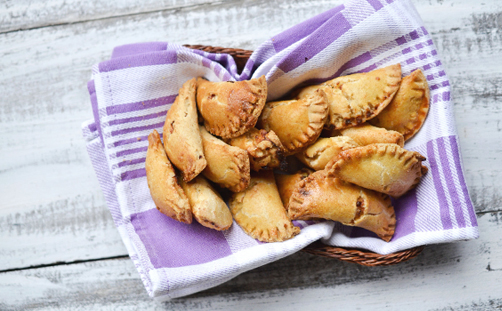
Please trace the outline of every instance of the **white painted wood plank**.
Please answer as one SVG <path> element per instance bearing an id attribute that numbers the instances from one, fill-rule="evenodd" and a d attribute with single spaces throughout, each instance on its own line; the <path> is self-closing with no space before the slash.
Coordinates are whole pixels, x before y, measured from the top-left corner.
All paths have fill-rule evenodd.
<path id="1" fill-rule="evenodd" d="M 502 305 L 500 286 L 502 282 L 502 250 L 499 237 L 502 233 L 502 213 L 487 213 L 479 217 L 480 229 L 480 239 L 449 244 L 429 246 L 417 258 L 394 266 L 382 267 L 366 267 L 302 253 L 298 253 L 279 261 L 246 273 L 222 285 L 191 296 L 164 303 L 157 303 L 149 299 L 131 261 L 127 259 L 110 260 L 19 271 L 0 274 L 0 310 L 65 310 L 69 309 L 90 310 L 162 310 L 166 309 L 185 310 L 218 310 L 225 309 L 248 310 L 303 310 L 307 309 L 370 310 L 480 310 L 495 309 Z"/>

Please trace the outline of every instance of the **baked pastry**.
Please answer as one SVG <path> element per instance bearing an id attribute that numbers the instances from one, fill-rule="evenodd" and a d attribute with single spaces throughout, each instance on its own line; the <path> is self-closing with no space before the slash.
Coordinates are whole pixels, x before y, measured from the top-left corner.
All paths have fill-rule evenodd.
<path id="1" fill-rule="evenodd" d="M 164 146 L 167 154 L 172 163 L 180 170 L 185 181 L 190 181 L 196 176 L 205 168 L 207 163 L 203 152 L 202 143 L 198 126 L 198 117 L 197 108 L 195 100 L 196 88 L 196 82 L 195 78 L 184 83 L 171 107 L 168 111 L 163 129 Z"/>
<path id="2" fill-rule="evenodd" d="M 353 127 L 341 130 L 342 135 L 352 138 L 355 142 L 361 146 L 377 143 L 393 143 L 398 145 L 403 148 L 404 145 L 404 138 L 402 134 L 398 132 L 392 130 L 388 130 L 384 128 L 378 127 L 373 126 L 367 123 L 365 123 L 360 125 Z"/>
<path id="3" fill-rule="evenodd" d="M 292 100 L 269 102 L 266 104 L 259 121 L 258 126 L 268 131 L 272 130 L 276 133 L 286 150 L 286 154 L 292 154 L 314 142 L 319 136 L 327 117 L 328 112 L 328 108 L 325 94 L 321 89 L 297 100 Z"/>
<path id="4" fill-rule="evenodd" d="M 232 81 L 224 82 L 210 82 L 202 78 L 197 78 L 197 104 L 207 130 L 211 133 L 226 139 L 240 136 L 255 126 L 265 104 L 267 96 L 267 83 L 265 77 L 237 82 Z"/>
<path id="5" fill-rule="evenodd" d="M 304 168 L 293 174 L 275 174 L 275 178 L 278 190 L 282 201 L 285 208 L 288 209 L 289 200 L 293 191 L 296 187 L 297 183 L 310 175 L 314 172 L 308 168 Z"/>
<path id="6" fill-rule="evenodd" d="M 228 207 L 221 197 L 203 176 L 199 175 L 190 182 L 179 181 L 185 193 L 189 200 L 193 215 L 200 224 L 206 227 L 221 231 L 222 230 L 227 230 L 232 225 L 233 219 Z"/>
<path id="7" fill-rule="evenodd" d="M 234 192 L 238 192 L 243 190 L 248 186 L 250 179 L 250 166 L 248 152 L 237 147 L 231 146 L 210 134 L 203 126 L 199 126 L 203 145 L 204 152 L 207 162 L 207 166 L 202 172 L 205 177 L 221 186 L 229 189 Z"/>
<path id="8" fill-rule="evenodd" d="M 429 108 L 430 92 L 426 78 L 422 73 L 421 69 L 417 69 L 408 76 L 403 78 L 399 89 L 390 104 L 376 117 L 369 122 L 376 126 L 383 127 L 387 129 L 397 131 L 403 135 L 405 140 L 409 139 L 417 133 L 423 124 L 427 115 Z"/>
<path id="9" fill-rule="evenodd" d="M 326 169 L 332 176 L 337 177 L 365 188 L 388 194 L 394 197 L 398 197 L 402 195 L 417 184 L 425 171 L 422 167 L 422 162 L 426 158 L 417 152 L 406 150 L 395 144 L 372 144 L 347 150 L 340 153 L 338 157 L 332 160 L 327 164 Z"/>
<path id="10" fill-rule="evenodd" d="M 394 233 L 396 220 L 394 210 L 389 196 L 351 184 L 340 179 L 329 177 L 325 170 L 321 170 L 316 172 L 299 182 L 296 189 L 292 192 L 288 208 L 288 214 L 293 220 L 300 219 L 322 218 L 337 221 L 347 225 L 360 227 L 372 231 L 385 241 L 390 241 Z"/>
<path id="11" fill-rule="evenodd" d="M 147 181 L 151 196 L 158 210 L 164 214 L 178 221 L 190 224 L 192 221 L 192 214 L 189 202 L 183 190 L 178 184 L 174 169 L 167 157 L 158 133 L 155 129 L 148 137 L 149 144 L 147 151 L 145 164 Z"/>
<path id="12" fill-rule="evenodd" d="M 384 109 L 389 103 L 398 89 L 401 79 L 401 68 L 400 64 L 395 64 L 390 66 L 365 73 L 354 74 L 335 78 L 319 85 L 310 86 L 300 90 L 296 97 L 300 99 L 320 89 L 324 90 L 327 96 L 329 108 L 329 117 L 326 125 L 328 128 L 341 129 L 361 124 L 374 117 Z"/>
<path id="13" fill-rule="evenodd" d="M 262 171 L 253 175 L 249 187 L 245 190 L 241 192 L 233 194 L 229 202 L 230 209 L 235 220 L 239 225 L 247 234 L 256 239 L 263 242 L 274 242 L 287 240 L 295 236 L 300 232 L 300 228 L 294 226 L 288 217 L 281 201 L 275 182 L 273 172 L 269 171 Z"/>
<path id="14" fill-rule="evenodd" d="M 255 128 L 251 128 L 248 132 L 238 137 L 230 139 L 228 142 L 230 145 L 238 147 L 247 151 L 248 152 L 251 168 L 256 171 L 263 169 L 272 169 L 279 166 L 283 158 L 284 148 L 279 138 L 273 131 L 259 130 Z"/>
<path id="15" fill-rule="evenodd" d="M 315 170 L 320 170 L 324 169 L 326 165 L 330 160 L 338 155 L 342 151 L 349 149 L 354 148 L 359 146 L 352 138 L 344 136 L 337 136 L 335 137 L 323 138 L 319 138 L 315 143 L 309 146 L 305 149 L 295 155 L 298 159 L 306 165 Z"/>

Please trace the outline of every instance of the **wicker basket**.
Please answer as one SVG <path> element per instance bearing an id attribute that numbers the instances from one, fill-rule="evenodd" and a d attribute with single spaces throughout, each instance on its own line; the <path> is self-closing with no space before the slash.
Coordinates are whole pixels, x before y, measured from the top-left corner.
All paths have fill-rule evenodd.
<path id="1" fill-rule="evenodd" d="M 396 264 L 413 258 L 420 254 L 424 248 L 423 246 L 417 247 L 387 255 L 381 255 L 370 251 L 355 249 L 347 249 L 325 245 L 319 242 L 315 242 L 302 250 L 308 253 L 331 258 L 335 258 L 343 261 L 355 263 L 366 266 L 380 266 Z M 241 72 L 253 51 L 240 49 L 217 47 L 201 45 L 183 45 L 186 47 L 193 49 L 201 50 L 212 53 L 223 53 L 232 55 L 236 63 L 238 72 Z"/>

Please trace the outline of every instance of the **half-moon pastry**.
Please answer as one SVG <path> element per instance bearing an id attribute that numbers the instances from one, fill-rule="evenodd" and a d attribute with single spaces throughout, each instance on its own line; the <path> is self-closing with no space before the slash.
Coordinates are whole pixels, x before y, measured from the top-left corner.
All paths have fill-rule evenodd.
<path id="1" fill-rule="evenodd" d="M 263 169 L 272 169 L 279 166 L 283 158 L 284 148 L 279 138 L 273 131 L 259 130 L 255 128 L 251 128 L 248 132 L 238 137 L 229 140 L 228 142 L 230 145 L 238 147 L 247 151 L 248 152 L 251 168 L 256 171 Z"/>
<path id="2" fill-rule="evenodd" d="M 311 86 L 304 88 L 298 93 L 297 98 L 302 98 L 319 89 L 325 90 L 327 96 L 329 108 L 329 118 L 326 125 L 329 128 L 341 129 L 361 124 L 374 117 L 388 105 L 397 91 L 401 80 L 401 68 L 400 64 L 396 64 L 390 66 L 365 73 L 354 74 L 335 78 L 319 85 Z"/>
<path id="3" fill-rule="evenodd" d="M 426 77 L 422 73 L 421 69 L 417 69 L 408 76 L 403 78 L 399 89 L 390 104 L 376 117 L 369 121 L 374 125 L 399 132 L 403 135 L 405 140 L 409 139 L 417 133 L 423 124 L 427 115 L 429 108 L 430 91 L 428 85 Z"/>
<path id="4" fill-rule="evenodd" d="M 321 89 L 297 100 L 292 100 L 269 102 L 266 104 L 259 121 L 259 127 L 263 128 L 268 131 L 272 130 L 276 133 L 286 150 L 287 154 L 292 154 L 307 146 L 315 141 L 319 137 L 328 114 L 328 108 L 325 94 Z"/>
<path id="5" fill-rule="evenodd" d="M 189 200 L 192 210 L 193 215 L 200 224 L 206 227 L 221 231 L 222 230 L 227 230 L 232 225 L 233 219 L 229 209 L 221 197 L 203 176 L 199 175 L 190 182 L 179 181 L 185 193 Z"/>
<path id="6" fill-rule="evenodd" d="M 308 168 L 304 168 L 293 174 L 289 175 L 283 174 L 276 174 L 275 177 L 278 190 L 282 201 L 285 208 L 287 209 L 291 195 L 295 188 L 298 182 L 304 179 L 314 172 Z"/>
<path id="7" fill-rule="evenodd" d="M 422 162 L 426 158 L 417 152 L 406 150 L 395 144 L 372 144 L 347 150 L 340 153 L 338 157 L 334 159 L 327 164 L 326 169 L 331 175 L 337 177 L 365 188 L 388 194 L 394 197 L 398 197 L 402 195 L 417 184 L 425 171 L 422 167 Z"/>
<path id="8" fill-rule="evenodd" d="M 242 135 L 255 125 L 261 113 L 266 101 L 267 93 L 267 82 L 263 75 L 261 78 L 235 82 L 231 81 L 225 82 L 210 82 L 202 78 L 197 78 L 197 104 L 200 112 L 204 120 L 204 124 L 209 132 L 225 139 L 236 137 Z"/>
<path id="9" fill-rule="evenodd" d="M 398 145 L 403 148 L 404 145 L 404 138 L 402 134 L 398 132 L 392 130 L 388 130 L 384 128 L 378 127 L 373 126 L 367 123 L 365 123 L 360 125 L 353 127 L 341 130 L 342 135 L 352 138 L 355 142 L 361 146 L 377 143 L 393 143 Z"/>
<path id="10" fill-rule="evenodd" d="M 163 129 L 164 146 L 167 154 L 172 163 L 180 170 L 185 181 L 190 181 L 204 169 L 207 163 L 203 153 L 202 143 L 198 126 L 198 117 L 197 108 L 195 100 L 196 88 L 196 83 L 195 78 L 184 83 L 179 93 L 170 109 L 168 110 L 165 123 Z"/>
<path id="11" fill-rule="evenodd" d="M 204 153 L 206 158 L 207 164 L 206 168 L 202 172 L 205 177 L 221 186 L 229 189 L 234 192 L 238 192 L 243 190 L 248 186 L 250 179 L 250 166 L 248 152 L 238 147 L 231 146 L 210 134 L 203 126 L 199 126 L 203 145 Z"/>
<path id="12" fill-rule="evenodd" d="M 190 224 L 192 221 L 192 214 L 189 202 L 183 190 L 178 184 L 174 169 L 167 157 L 158 133 L 155 129 L 148 137 L 149 145 L 147 151 L 145 164 L 147 181 L 151 196 L 158 210 L 164 214 L 178 221 Z"/>
<path id="13" fill-rule="evenodd" d="M 239 225 L 247 234 L 256 239 L 263 242 L 274 242 L 287 240 L 293 237 L 299 233 L 300 229 L 292 224 L 281 201 L 274 179 L 274 175 L 272 171 L 261 171 L 252 177 L 249 187 L 245 190 L 241 192 L 233 194 L 229 202 L 230 209 L 235 220 Z"/>
<path id="14" fill-rule="evenodd" d="M 354 148 L 359 146 L 352 138 L 344 136 L 338 136 L 334 137 L 324 138 L 319 138 L 315 143 L 309 146 L 305 149 L 295 155 L 298 159 L 306 165 L 315 170 L 323 170 L 328 162 L 333 158 L 337 156 L 342 151 L 349 149 Z"/>
<path id="15" fill-rule="evenodd" d="M 396 220 L 394 210 L 389 196 L 351 184 L 340 179 L 329 177 L 325 170 L 321 170 L 316 172 L 299 182 L 296 189 L 292 192 L 288 208 L 288 214 L 293 220 L 300 219 L 322 218 L 337 221 L 347 225 L 360 227 L 376 233 L 379 237 L 388 242 L 392 237 L 394 233 Z"/>

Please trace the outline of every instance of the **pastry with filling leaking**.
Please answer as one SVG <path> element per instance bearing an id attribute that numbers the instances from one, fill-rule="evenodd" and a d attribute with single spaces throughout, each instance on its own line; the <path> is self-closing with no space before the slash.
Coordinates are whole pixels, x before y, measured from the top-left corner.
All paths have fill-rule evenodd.
<path id="1" fill-rule="evenodd" d="M 278 188 L 279 193 L 284 206 L 287 209 L 291 195 L 296 186 L 298 182 L 304 179 L 314 172 L 308 168 L 304 168 L 293 174 L 275 174 L 276 183 Z"/>
<path id="2" fill-rule="evenodd" d="M 325 90 L 327 96 L 329 109 L 329 116 L 326 126 L 331 129 L 341 129 L 361 124 L 374 117 L 382 111 L 389 103 L 397 91 L 401 80 L 401 68 L 400 63 L 383 68 L 374 70 L 367 73 L 361 73 L 338 77 L 318 85 L 310 86 L 303 89 L 298 92 L 296 97 L 300 99 L 305 97 L 319 89 Z"/>
<path id="3" fill-rule="evenodd" d="M 243 81 L 211 82 L 201 78 L 197 78 L 197 104 L 207 130 L 214 135 L 227 139 L 237 137 L 247 132 L 250 128 L 254 127 L 261 113 L 266 101 L 267 95 L 267 83 L 264 76 L 259 78 Z"/>
<path id="4" fill-rule="evenodd" d="M 229 209 L 221 197 L 203 176 L 199 175 L 190 182 L 179 181 L 188 199 L 192 210 L 193 216 L 200 224 L 206 227 L 220 231 L 229 229 L 232 224 L 233 219 Z"/>
<path id="5" fill-rule="evenodd" d="M 345 181 L 370 189 L 390 195 L 394 197 L 399 197 L 415 186 L 420 180 L 422 176 L 427 170 L 426 166 L 422 166 L 422 161 L 427 159 L 417 152 L 409 151 L 394 144 L 372 144 L 366 146 L 354 148 L 341 152 L 338 157 L 332 160 L 327 164 L 326 169 L 332 176 L 340 178 Z"/>
<path id="6" fill-rule="evenodd" d="M 398 132 L 392 130 L 388 130 L 384 128 L 378 127 L 373 126 L 367 123 L 366 123 L 353 127 L 341 130 L 342 135 L 348 137 L 352 138 L 355 142 L 361 146 L 377 143 L 391 143 L 396 144 L 403 148 L 404 144 L 404 138 L 402 134 Z"/>
<path id="7" fill-rule="evenodd" d="M 250 179 L 250 166 L 249 157 L 247 151 L 237 147 L 231 146 L 210 134 L 203 126 L 199 126 L 205 155 L 207 163 L 206 167 L 202 173 L 205 177 L 217 184 L 234 192 L 238 192 L 243 190 L 248 186 Z"/>
<path id="8" fill-rule="evenodd" d="M 325 170 L 321 170 L 316 172 L 299 182 L 296 188 L 292 193 L 288 207 L 288 214 L 292 220 L 301 219 L 322 218 L 337 221 L 345 225 L 361 227 L 375 233 L 382 239 L 386 241 L 390 241 L 394 233 L 396 220 L 394 210 L 389 196 L 351 184 L 340 179 L 329 177 Z"/>
<path id="9" fill-rule="evenodd" d="M 430 92 L 426 78 L 419 68 L 407 76 L 403 78 L 399 89 L 390 104 L 377 116 L 369 122 L 373 125 L 396 131 L 403 135 L 405 140 L 410 139 L 419 131 L 423 124 L 427 115 L 429 108 Z"/>
<path id="10" fill-rule="evenodd" d="M 207 163 L 203 153 L 202 143 L 198 126 L 198 116 L 195 98 L 196 90 L 196 81 L 195 78 L 184 83 L 179 93 L 170 109 L 168 110 L 163 130 L 164 147 L 171 162 L 180 170 L 185 181 L 190 181 L 196 176 L 205 168 Z"/>
<path id="11" fill-rule="evenodd" d="M 232 195 L 229 202 L 230 209 L 235 220 L 244 231 L 250 236 L 262 242 L 275 242 L 288 240 L 296 235 L 300 232 L 300 228 L 294 226 L 289 218 L 283 205 L 274 179 L 274 175 L 272 171 L 261 171 L 258 173 L 253 173 L 249 186 L 246 190 Z"/>
<path id="12" fill-rule="evenodd" d="M 319 137 L 328 114 L 328 108 L 325 94 L 321 89 L 297 100 L 292 100 L 269 102 L 266 104 L 257 126 L 268 131 L 274 131 L 277 135 L 282 143 L 288 155 L 293 154 L 303 148 L 313 143 Z"/>
<path id="13" fill-rule="evenodd" d="M 178 221 L 189 224 L 192 222 L 192 214 L 189 202 L 183 190 L 178 183 L 174 168 L 167 157 L 158 133 L 155 129 L 148 137 L 149 144 L 147 151 L 145 164 L 147 181 L 151 196 L 158 210 L 164 214 Z"/>
<path id="14" fill-rule="evenodd" d="M 344 136 L 337 136 L 335 137 L 323 138 L 319 138 L 315 143 L 309 146 L 305 149 L 295 155 L 298 159 L 306 165 L 315 170 L 323 170 L 328 162 L 335 157 L 341 152 L 348 149 L 354 148 L 359 146 L 352 138 Z"/>
<path id="15" fill-rule="evenodd" d="M 251 167 L 255 172 L 263 169 L 273 169 L 279 166 L 283 158 L 284 148 L 279 138 L 273 131 L 259 130 L 255 128 L 251 128 L 248 132 L 238 137 L 229 140 L 228 142 L 230 145 L 238 147 L 247 151 L 248 153 Z"/>

